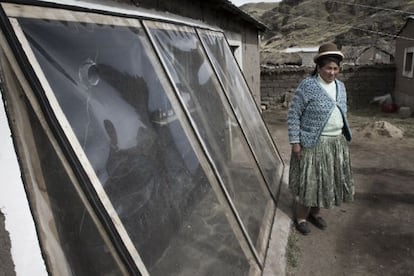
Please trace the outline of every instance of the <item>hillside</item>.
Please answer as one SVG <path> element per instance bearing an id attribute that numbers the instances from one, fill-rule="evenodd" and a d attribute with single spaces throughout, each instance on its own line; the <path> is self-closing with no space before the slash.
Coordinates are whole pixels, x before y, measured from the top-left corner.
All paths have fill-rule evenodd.
<path id="1" fill-rule="evenodd" d="M 405 22 L 406 15 L 414 14 L 414 0 L 396 0 L 392 1 L 386 0 L 351 0 L 347 1 L 325 0 L 284 0 L 279 3 L 252 3 L 243 5 L 240 8 L 268 26 L 269 30 L 263 35 L 261 48 L 262 60 L 267 61 L 271 59 L 280 59 L 282 55 L 280 51 L 289 47 L 314 47 L 328 41 L 336 42 L 340 47 L 347 46 L 361 47 L 374 45 L 393 54 L 394 38 Z"/>

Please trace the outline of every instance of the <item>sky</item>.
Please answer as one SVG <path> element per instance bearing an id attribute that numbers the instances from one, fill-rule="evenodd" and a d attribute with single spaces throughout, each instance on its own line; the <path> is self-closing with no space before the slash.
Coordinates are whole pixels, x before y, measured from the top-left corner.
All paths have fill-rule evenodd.
<path id="1" fill-rule="evenodd" d="M 234 5 L 239 6 L 240 6 L 247 3 L 251 3 L 266 2 L 279 2 L 282 0 L 230 0 Z"/>

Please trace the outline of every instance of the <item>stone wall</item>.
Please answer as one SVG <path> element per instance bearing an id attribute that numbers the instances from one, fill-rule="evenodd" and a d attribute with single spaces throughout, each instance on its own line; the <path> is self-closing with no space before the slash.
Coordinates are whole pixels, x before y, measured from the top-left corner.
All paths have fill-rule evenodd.
<path id="1" fill-rule="evenodd" d="M 395 71 L 396 69 L 394 65 L 371 65 L 369 66 L 344 66 L 338 78 L 344 82 L 347 88 L 349 109 L 360 109 L 366 107 L 374 97 L 389 94 L 393 94 L 395 81 Z M 272 109 L 282 104 L 286 93 L 291 92 L 293 93 L 300 82 L 303 78 L 311 74 L 314 68 L 308 67 L 293 67 L 267 68 L 262 68 L 261 73 L 261 104 L 267 109 Z"/>

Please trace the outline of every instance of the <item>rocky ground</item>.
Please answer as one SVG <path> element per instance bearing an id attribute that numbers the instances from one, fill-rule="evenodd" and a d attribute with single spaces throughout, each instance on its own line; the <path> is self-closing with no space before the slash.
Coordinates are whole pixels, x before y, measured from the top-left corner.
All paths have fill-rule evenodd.
<path id="1" fill-rule="evenodd" d="M 414 197 L 414 118 L 402 119 L 396 114 L 381 113 L 378 107 L 350 112 L 349 117 L 354 133 L 354 140 L 350 143 L 356 192 L 355 201 L 330 210 L 324 210 L 323 214 L 329 226 L 324 232 L 312 226 L 310 235 L 302 236 L 293 229 L 291 231 L 286 252 L 287 258 L 287 274 L 300 276 L 313 275 L 321 276 L 342 275 L 414 275 Z M 290 146 L 287 139 L 286 118 L 286 109 L 264 111 L 263 116 L 278 146 L 280 153 L 288 166 L 290 154 Z"/>

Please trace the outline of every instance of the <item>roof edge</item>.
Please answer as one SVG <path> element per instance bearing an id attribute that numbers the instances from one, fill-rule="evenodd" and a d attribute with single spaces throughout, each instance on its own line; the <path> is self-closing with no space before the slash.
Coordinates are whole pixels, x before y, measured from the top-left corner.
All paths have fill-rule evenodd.
<path id="1" fill-rule="evenodd" d="M 240 16 L 242 19 L 250 23 L 252 23 L 261 31 L 266 31 L 271 29 L 266 25 L 260 21 L 242 10 L 236 6 L 228 0 L 221 0 L 223 4 L 223 8 L 227 10 L 228 11 Z"/>

